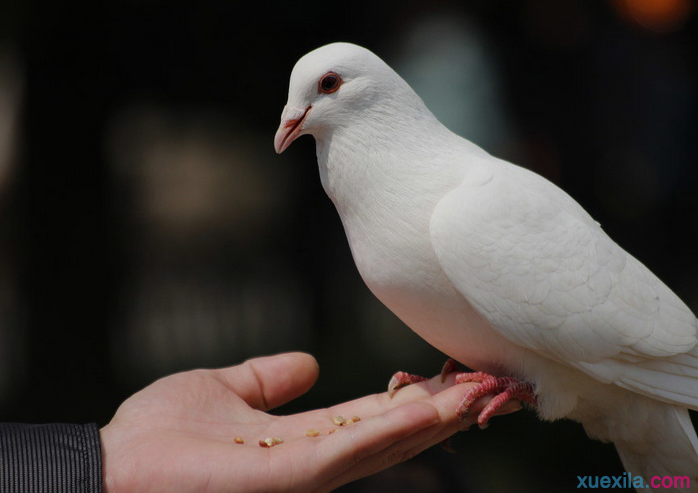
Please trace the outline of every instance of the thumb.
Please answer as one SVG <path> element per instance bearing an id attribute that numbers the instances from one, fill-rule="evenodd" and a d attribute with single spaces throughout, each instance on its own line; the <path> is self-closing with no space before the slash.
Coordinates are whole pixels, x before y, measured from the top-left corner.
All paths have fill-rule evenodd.
<path id="1" fill-rule="evenodd" d="M 251 359 L 238 366 L 216 370 L 220 379 L 253 408 L 265 411 L 279 406 L 302 395 L 309 390 L 318 378 L 319 368 L 315 358 L 308 354 L 298 352 L 294 353 L 284 353 L 272 356 Z"/>

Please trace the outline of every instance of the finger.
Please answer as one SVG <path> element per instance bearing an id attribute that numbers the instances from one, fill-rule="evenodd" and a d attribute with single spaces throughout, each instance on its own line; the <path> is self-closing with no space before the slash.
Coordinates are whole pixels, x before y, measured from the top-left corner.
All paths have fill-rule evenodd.
<path id="1" fill-rule="evenodd" d="M 334 477 L 348 469 L 352 468 L 369 457 L 379 453 L 393 444 L 419 432 L 424 429 L 438 424 L 440 420 L 438 411 L 430 404 L 422 402 L 412 402 L 391 410 L 386 413 L 344 428 L 324 440 L 318 444 L 318 456 L 323 462 L 323 469 L 327 477 Z"/>
<path id="2" fill-rule="evenodd" d="M 362 417 L 370 417 L 385 413 L 390 410 L 401 406 L 405 404 L 429 398 L 448 387 L 447 385 L 442 385 L 436 377 L 427 381 L 411 385 L 401 389 L 391 398 L 387 392 L 370 395 L 336 405 L 328 409 L 328 412 L 334 415 L 340 414 L 345 416 L 356 415 Z M 465 383 L 461 385 L 474 385 L 470 383 Z M 468 387 L 463 387 L 464 393 Z"/>
<path id="3" fill-rule="evenodd" d="M 348 416 L 371 417 L 410 402 L 421 400 L 428 400 L 432 397 L 447 389 L 459 389 L 461 399 L 469 389 L 475 387 L 480 384 L 471 382 L 454 385 L 454 375 L 449 375 L 444 383 L 442 382 L 440 376 L 402 388 L 391 398 L 387 392 L 371 395 L 332 407 L 327 411 L 333 416 L 339 415 Z M 494 395 L 487 395 L 477 400 L 470 408 L 470 415 L 475 418 Z M 495 415 L 507 414 L 522 408 L 519 400 L 511 401 L 501 408 Z M 459 400 L 451 411 L 455 412 Z"/>
<path id="4" fill-rule="evenodd" d="M 253 408 L 265 411 L 281 405 L 307 392 L 317 380 L 319 369 L 316 361 L 311 355 L 304 353 L 285 353 L 267 357 L 253 358 L 238 366 L 217 370 L 218 377 L 234 392 L 247 402 Z"/>
<path id="5" fill-rule="evenodd" d="M 376 419 L 370 420 L 378 426 L 363 431 L 371 435 L 371 440 L 385 440 L 382 447 L 375 443 L 361 448 L 358 444 L 363 436 L 356 435 L 355 450 L 353 460 L 345 455 L 340 467 L 333 470 L 327 491 L 360 478 L 376 473 L 411 458 L 430 447 L 440 443 L 459 431 L 463 425 L 457 418 L 455 410 L 463 394 L 463 386 L 459 385 L 450 388 L 422 402 L 433 407 L 438 417 L 437 421 L 411 434 L 405 434 L 389 443 L 388 437 L 382 437 L 380 433 L 389 431 L 381 429 L 381 421 Z M 480 399 L 473 404 L 472 424 L 476 423 L 477 415 L 492 397 L 487 396 Z M 407 408 L 410 414 L 412 404 L 407 404 L 385 414 L 386 421 L 403 419 L 403 415 L 396 413 Z M 508 413 L 520 408 L 520 403 L 514 402 L 503 407 L 502 411 Z M 338 439 L 345 433 L 345 429 L 332 435 Z M 361 425 L 362 421 L 353 426 Z"/>
<path id="6" fill-rule="evenodd" d="M 400 461 L 400 457 L 385 453 L 386 449 L 417 434 L 431 430 L 432 435 L 438 432 L 434 428 L 440 425 L 439 411 L 431 404 L 424 402 L 412 402 L 390 410 L 385 413 L 341 429 L 317 444 L 315 475 L 314 484 L 321 485 L 317 491 L 328 491 L 354 480 L 388 467 Z M 383 460 L 382 466 L 378 466 L 379 460 Z"/>
<path id="7" fill-rule="evenodd" d="M 329 412 L 335 415 L 369 417 L 384 413 L 405 403 L 428 399 L 437 394 L 449 388 L 454 388 L 454 375 L 449 375 L 446 381 L 442 382 L 440 376 L 402 388 L 391 398 L 387 392 L 371 395 L 348 402 L 340 404 L 329 409 Z M 457 386 L 463 396 L 469 388 L 477 386 L 477 383 L 468 382 Z M 453 409 L 454 413 L 458 402 L 456 402 Z"/>
<path id="8" fill-rule="evenodd" d="M 521 401 L 517 400 L 513 400 L 508 402 L 495 412 L 494 416 L 499 416 L 509 414 L 523 409 L 523 405 Z M 484 409 L 484 404 L 483 407 Z"/>
<path id="9" fill-rule="evenodd" d="M 326 491 L 331 491 L 344 485 L 362 478 L 373 475 L 402 462 L 409 460 L 425 450 L 444 441 L 457 432 L 457 426 L 443 426 L 436 424 L 393 444 L 381 451 L 368 457 L 353 467 L 345 470 L 331 479 Z"/>
<path id="10" fill-rule="evenodd" d="M 464 425 L 457 420 L 452 419 L 453 414 L 448 412 L 446 422 L 443 421 L 436 426 L 430 427 L 392 445 L 385 450 L 366 461 L 365 468 L 371 471 L 367 475 L 373 474 L 398 463 L 409 460 L 430 447 L 440 444 L 461 430 Z M 473 414 L 469 420 L 469 426 L 477 423 L 477 416 L 491 399 L 491 395 L 478 399 L 473 405 Z M 522 408 L 520 401 L 511 401 L 502 407 L 494 416 L 502 415 L 511 413 Z M 444 411 L 444 406 L 448 407 L 452 405 L 453 399 L 447 398 L 436 404 L 436 408 L 441 408 L 441 415 Z"/>

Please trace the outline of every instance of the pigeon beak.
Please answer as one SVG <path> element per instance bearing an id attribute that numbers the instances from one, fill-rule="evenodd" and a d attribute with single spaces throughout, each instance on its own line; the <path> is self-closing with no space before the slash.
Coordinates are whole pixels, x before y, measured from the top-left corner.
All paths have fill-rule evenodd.
<path id="1" fill-rule="evenodd" d="M 303 128 L 303 124 L 306 117 L 313 105 L 310 105 L 304 109 L 286 105 L 282 113 L 280 125 L 274 137 L 274 147 L 277 154 L 281 153 L 290 146 L 293 141 L 298 137 Z"/>

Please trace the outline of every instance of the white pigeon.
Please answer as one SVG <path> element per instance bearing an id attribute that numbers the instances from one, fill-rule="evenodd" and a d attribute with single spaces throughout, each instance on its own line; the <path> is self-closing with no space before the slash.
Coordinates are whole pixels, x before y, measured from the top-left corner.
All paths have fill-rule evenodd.
<path id="1" fill-rule="evenodd" d="M 581 423 L 590 437 L 615 443 L 626 470 L 648 483 L 656 476 L 688 477 L 691 486 L 672 491 L 698 491 L 698 441 L 686 408 L 698 410 L 698 321 L 689 308 L 645 266 L 618 246 L 576 201 L 541 176 L 495 157 L 445 128 L 404 80 L 372 52 L 350 43 L 333 43 L 310 52 L 298 61 L 291 74 L 288 98 L 273 145 L 280 154 L 300 135 L 314 135 L 322 185 L 339 212 L 357 268 L 370 290 L 408 326 L 435 347 L 468 367 L 500 377 L 514 377 L 530 384 L 535 392 L 539 417 L 548 421 L 567 417 Z"/>

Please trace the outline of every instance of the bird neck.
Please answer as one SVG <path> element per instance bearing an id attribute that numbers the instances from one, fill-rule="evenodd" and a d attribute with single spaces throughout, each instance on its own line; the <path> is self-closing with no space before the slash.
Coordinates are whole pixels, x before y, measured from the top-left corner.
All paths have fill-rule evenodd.
<path id="1" fill-rule="evenodd" d="M 375 111 L 362 120 L 363 124 L 346 125 L 315 136 L 317 155 L 321 179 L 324 188 L 342 216 L 360 213 L 372 214 L 394 208 L 402 201 L 407 201 L 414 207 L 417 201 L 423 201 L 425 208 L 443 195 L 445 188 L 453 186 L 455 176 L 462 172 L 459 162 L 451 158 L 455 145 L 461 139 L 450 132 L 427 111 L 420 116 L 402 113 L 398 120 L 383 112 Z"/>

